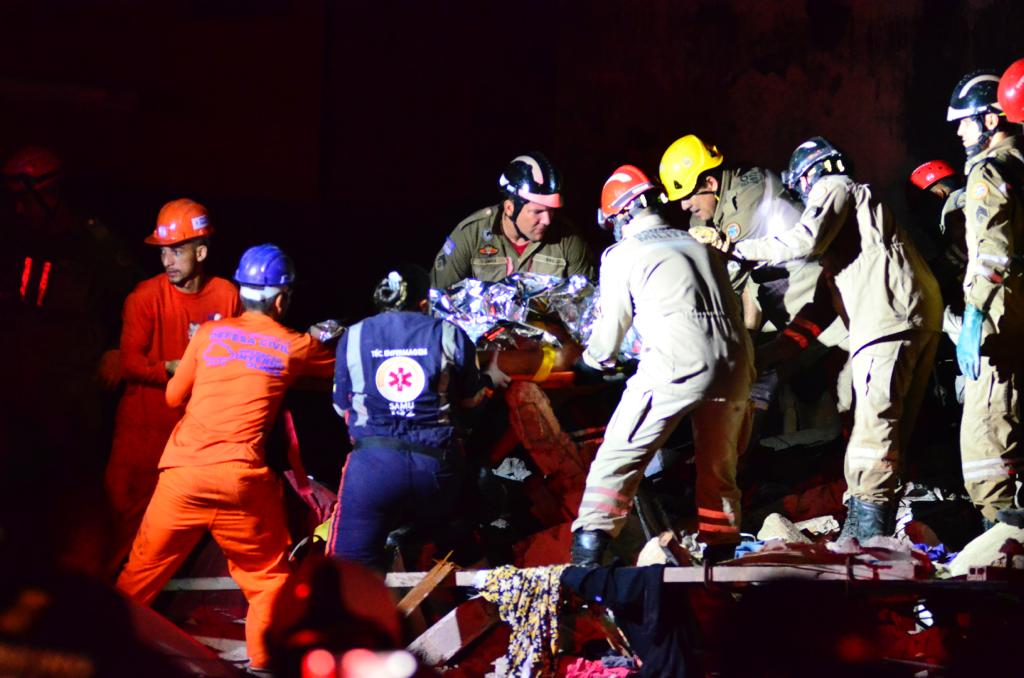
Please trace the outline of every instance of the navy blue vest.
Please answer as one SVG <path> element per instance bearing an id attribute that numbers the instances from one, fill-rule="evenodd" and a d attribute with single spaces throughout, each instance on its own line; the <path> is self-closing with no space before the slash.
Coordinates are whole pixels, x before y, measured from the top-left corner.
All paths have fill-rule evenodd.
<path id="1" fill-rule="evenodd" d="M 460 329 L 442 321 L 416 312 L 386 312 L 366 319 L 350 327 L 338 345 L 334 391 L 334 401 L 337 408 L 350 411 L 349 430 L 355 440 L 368 436 L 387 436 L 434 447 L 446 447 L 451 441 L 454 432 L 450 417 L 449 395 L 457 399 L 472 396 L 481 386 L 472 343 Z"/>

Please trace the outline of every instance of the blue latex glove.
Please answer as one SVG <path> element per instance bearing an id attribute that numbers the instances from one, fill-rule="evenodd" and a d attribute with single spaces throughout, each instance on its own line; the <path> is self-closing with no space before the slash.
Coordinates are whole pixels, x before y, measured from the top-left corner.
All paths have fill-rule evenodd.
<path id="1" fill-rule="evenodd" d="M 962 326 L 957 344 L 956 353 L 959 366 L 961 373 L 969 379 L 976 380 L 980 373 L 980 352 L 982 328 L 984 317 L 982 311 L 972 305 L 967 305 L 965 309 Z"/>

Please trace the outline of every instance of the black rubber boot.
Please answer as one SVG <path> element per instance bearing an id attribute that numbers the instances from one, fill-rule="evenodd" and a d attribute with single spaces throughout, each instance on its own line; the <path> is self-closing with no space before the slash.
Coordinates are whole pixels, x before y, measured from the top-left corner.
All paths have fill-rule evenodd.
<path id="1" fill-rule="evenodd" d="M 890 505 L 880 505 L 860 500 L 856 498 L 851 498 L 851 508 L 855 516 L 854 536 L 862 543 L 875 536 L 891 536 L 893 531 L 893 511 Z"/>
<path id="2" fill-rule="evenodd" d="M 611 540 L 610 534 L 600 530 L 577 530 L 573 535 L 573 539 L 571 547 L 571 562 L 572 566 L 591 567 L 601 566 L 606 549 Z"/>
<path id="3" fill-rule="evenodd" d="M 836 542 L 852 539 L 856 536 L 856 514 L 852 507 L 852 497 L 845 502 L 847 509 L 847 515 L 841 531 L 839 535 L 836 539 Z"/>
<path id="4" fill-rule="evenodd" d="M 736 557 L 736 553 L 737 542 L 730 544 L 723 544 L 707 545 L 703 552 L 703 561 L 708 564 L 715 565 L 721 562 L 732 560 Z"/>
<path id="5" fill-rule="evenodd" d="M 1018 508 L 1009 508 L 1005 509 L 999 510 L 997 514 L 998 521 L 1016 527 L 1020 528 L 1024 527 L 1024 509 Z"/>

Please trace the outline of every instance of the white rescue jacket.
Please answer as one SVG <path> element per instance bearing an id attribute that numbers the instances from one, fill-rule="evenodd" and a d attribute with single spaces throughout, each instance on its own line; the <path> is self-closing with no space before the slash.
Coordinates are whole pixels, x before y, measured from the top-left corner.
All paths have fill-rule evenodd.
<path id="1" fill-rule="evenodd" d="M 600 270 L 600 310 L 583 357 L 590 366 L 607 368 L 615 363 L 623 337 L 634 322 L 643 342 L 638 370 L 630 382 L 631 387 L 650 388 L 691 399 L 746 400 L 754 374 L 752 345 L 719 253 L 700 243 L 683 231 L 669 228 L 659 215 L 647 212 L 623 227 L 623 240 L 604 250 Z"/>

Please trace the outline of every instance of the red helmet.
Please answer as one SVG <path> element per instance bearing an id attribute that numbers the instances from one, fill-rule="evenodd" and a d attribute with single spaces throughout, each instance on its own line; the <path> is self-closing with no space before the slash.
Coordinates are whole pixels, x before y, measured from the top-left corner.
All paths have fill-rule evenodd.
<path id="1" fill-rule="evenodd" d="M 48 149 L 37 147 L 24 147 L 11 155 L 3 166 L 2 173 L 11 191 L 24 191 L 41 189 L 55 182 L 61 170 L 61 162 L 58 156 Z"/>
<path id="2" fill-rule="evenodd" d="M 208 223 L 207 211 L 205 207 L 189 199 L 184 198 L 171 201 L 165 204 L 160 211 L 153 234 L 144 240 L 148 244 L 163 246 L 172 246 L 196 238 L 212 235 L 214 229 Z"/>
<path id="3" fill-rule="evenodd" d="M 1024 123 L 1024 59 L 1019 59 L 1010 65 L 1000 78 L 997 93 L 999 103 L 1003 110 L 1007 119 L 1013 123 Z"/>
<path id="4" fill-rule="evenodd" d="M 598 211 L 597 219 L 600 226 L 605 229 L 611 229 L 613 225 L 613 219 L 625 210 L 639 197 L 656 187 L 640 169 L 632 165 L 623 165 L 616 169 L 604 184 L 601 195 L 601 205 Z"/>
<path id="5" fill-rule="evenodd" d="M 920 189 L 926 190 L 939 181 L 945 178 L 955 175 L 955 171 L 949 164 L 942 160 L 933 160 L 924 163 L 914 169 L 910 177 L 911 182 Z"/>

